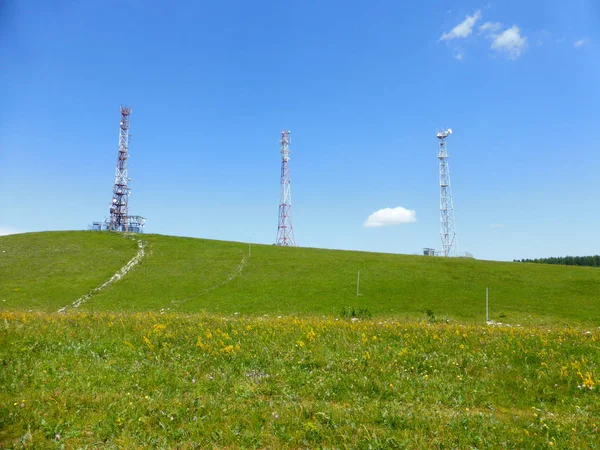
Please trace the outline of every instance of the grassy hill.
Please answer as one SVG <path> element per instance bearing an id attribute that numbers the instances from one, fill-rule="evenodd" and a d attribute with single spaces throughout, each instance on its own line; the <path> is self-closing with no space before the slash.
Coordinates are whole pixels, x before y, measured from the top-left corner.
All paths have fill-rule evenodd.
<path id="1" fill-rule="evenodd" d="M 126 276 L 92 295 L 80 306 L 80 310 L 101 311 L 125 311 L 168 310 L 172 312 L 199 312 L 285 315 L 290 314 L 339 316 L 343 308 L 366 308 L 376 317 L 423 319 L 428 308 L 438 317 L 465 322 L 484 320 L 485 286 L 490 288 L 490 315 L 492 319 L 510 323 L 529 324 L 549 323 L 600 324 L 600 270 L 596 268 L 557 266 L 344 251 L 253 245 L 250 258 L 247 244 L 156 235 L 125 236 L 117 234 L 84 231 L 33 233 L 0 237 L 0 308 L 8 310 L 27 310 L 54 311 L 75 301 L 106 281 L 138 252 L 137 238 L 145 242 L 145 256 Z M 361 274 L 360 296 L 356 297 L 356 277 L 359 270 Z"/>

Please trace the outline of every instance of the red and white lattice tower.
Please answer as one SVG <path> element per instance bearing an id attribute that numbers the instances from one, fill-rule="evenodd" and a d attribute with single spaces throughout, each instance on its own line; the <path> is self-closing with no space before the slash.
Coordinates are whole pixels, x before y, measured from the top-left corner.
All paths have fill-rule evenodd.
<path id="1" fill-rule="evenodd" d="M 290 151 L 289 146 L 291 142 L 290 131 L 282 131 L 281 136 L 281 153 L 282 157 L 281 170 L 280 193 L 278 227 L 276 245 L 287 246 L 296 246 L 295 242 L 292 223 L 292 211 L 291 188 L 291 184 L 289 164 L 290 157 L 289 156 Z"/>
<path id="2" fill-rule="evenodd" d="M 130 191 L 128 184 L 130 180 L 128 176 L 127 161 L 129 157 L 128 147 L 129 135 L 129 127 L 131 108 L 121 106 L 121 115 L 119 137 L 119 147 L 115 178 L 112 194 L 112 202 L 110 208 L 110 216 L 108 229 L 114 231 L 128 231 L 128 202 Z"/>

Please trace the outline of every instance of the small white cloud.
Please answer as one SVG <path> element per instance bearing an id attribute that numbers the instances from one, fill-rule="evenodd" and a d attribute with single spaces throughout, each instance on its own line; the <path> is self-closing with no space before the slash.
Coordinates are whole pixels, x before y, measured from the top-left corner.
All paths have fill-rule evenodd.
<path id="1" fill-rule="evenodd" d="M 491 224 L 490 227 L 491 229 L 495 229 L 504 228 L 504 224 Z"/>
<path id="2" fill-rule="evenodd" d="M 466 38 L 472 34 L 472 30 L 475 24 L 481 17 L 481 11 L 477 10 L 472 16 L 466 16 L 465 20 L 461 23 L 456 26 L 449 32 L 445 33 L 441 36 L 440 40 L 449 40 L 462 38 Z"/>
<path id="3" fill-rule="evenodd" d="M 495 33 L 501 29 L 503 25 L 499 22 L 487 22 L 485 23 L 479 27 L 479 31 L 485 33 L 491 33 L 491 34 Z"/>
<path id="4" fill-rule="evenodd" d="M 527 38 L 521 35 L 519 27 L 515 25 L 514 26 L 493 37 L 492 49 L 506 53 L 512 59 L 518 59 L 526 46 Z"/>
<path id="5" fill-rule="evenodd" d="M 0 236 L 3 236 L 8 235 L 21 233 L 21 231 L 8 227 L 6 227 L 0 226 Z"/>
<path id="6" fill-rule="evenodd" d="M 584 39 L 580 39 L 575 42 L 574 45 L 575 48 L 579 48 L 589 43 L 589 38 L 582 38 Z"/>
<path id="7" fill-rule="evenodd" d="M 454 58 L 459 61 L 463 61 L 464 59 L 464 53 L 460 52 L 458 52 L 454 54 Z"/>
<path id="8" fill-rule="evenodd" d="M 397 225 L 407 223 L 412 223 L 416 221 L 416 211 L 407 209 L 400 206 L 393 208 L 385 208 L 377 211 L 370 215 L 364 223 L 364 227 L 379 227 L 391 225 Z"/>

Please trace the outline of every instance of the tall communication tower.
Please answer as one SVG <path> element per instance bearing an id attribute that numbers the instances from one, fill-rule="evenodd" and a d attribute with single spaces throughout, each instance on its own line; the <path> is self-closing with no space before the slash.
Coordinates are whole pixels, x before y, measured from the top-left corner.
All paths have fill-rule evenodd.
<path id="1" fill-rule="evenodd" d="M 290 151 L 289 146 L 291 142 L 290 131 L 282 131 L 281 136 L 281 150 L 280 152 L 282 156 L 280 190 L 280 196 L 278 226 L 276 245 L 287 246 L 296 246 L 295 242 L 292 223 L 291 184 L 289 164 L 290 157 L 289 156 Z"/>
<path id="2" fill-rule="evenodd" d="M 110 208 L 110 216 L 108 229 L 114 231 L 128 231 L 128 202 L 130 191 L 128 184 L 130 180 L 128 176 L 127 161 L 129 157 L 128 147 L 129 135 L 129 125 L 131 108 L 120 106 L 121 115 L 119 137 L 119 145 L 118 156 L 115 174 L 115 179 L 112 194 L 112 202 Z"/>
<path id="3" fill-rule="evenodd" d="M 439 164 L 440 190 L 440 218 L 441 232 L 440 232 L 442 244 L 441 254 L 444 256 L 457 256 L 457 243 L 453 202 L 448 161 L 449 155 L 446 143 L 446 138 L 453 133 L 449 128 L 448 130 L 436 133 L 439 141 L 439 150 L 438 154 Z"/>

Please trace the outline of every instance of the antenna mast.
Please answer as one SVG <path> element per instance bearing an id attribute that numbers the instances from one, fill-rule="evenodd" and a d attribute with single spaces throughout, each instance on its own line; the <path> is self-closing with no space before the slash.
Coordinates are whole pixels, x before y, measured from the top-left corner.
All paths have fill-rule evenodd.
<path id="1" fill-rule="evenodd" d="M 446 138 L 452 134 L 452 129 L 445 130 L 447 131 L 438 132 L 436 136 L 439 141 L 439 150 L 438 154 L 439 164 L 440 192 L 440 218 L 441 232 L 440 232 L 442 244 L 441 254 L 444 256 L 457 256 L 457 244 L 454 212 L 452 192 L 450 182 L 450 177 L 448 161 L 449 155 L 446 143 Z"/>
<path id="2" fill-rule="evenodd" d="M 290 157 L 289 156 L 290 151 L 289 146 L 291 142 L 290 131 L 282 131 L 281 136 L 281 151 L 282 159 L 281 168 L 280 199 L 277 236 L 276 245 L 285 246 L 296 246 L 295 242 L 292 223 L 291 184 L 289 164 Z"/>
<path id="3" fill-rule="evenodd" d="M 114 231 L 128 231 L 128 202 L 130 191 L 128 184 L 130 180 L 128 176 L 127 161 L 129 157 L 128 149 L 129 131 L 129 125 L 131 108 L 120 106 L 121 115 L 119 137 L 119 146 L 117 164 L 115 174 L 115 179 L 112 194 L 112 202 L 110 208 L 110 217 L 108 229 Z"/>

